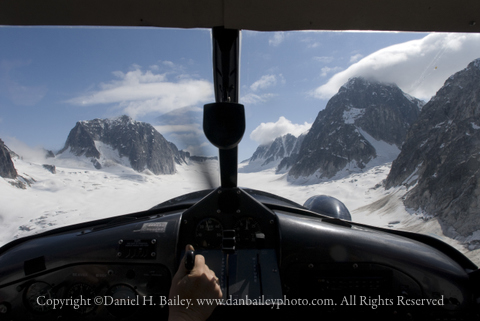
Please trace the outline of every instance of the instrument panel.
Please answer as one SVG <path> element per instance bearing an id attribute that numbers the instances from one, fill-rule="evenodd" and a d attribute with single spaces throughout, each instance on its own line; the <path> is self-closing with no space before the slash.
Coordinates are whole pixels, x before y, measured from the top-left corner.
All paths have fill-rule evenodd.
<path id="1" fill-rule="evenodd" d="M 207 217 L 198 222 L 195 228 L 195 244 L 197 248 L 210 249 L 220 248 L 222 244 L 224 228 L 222 224 L 218 219 L 211 217 Z M 245 216 L 238 219 L 233 226 L 234 233 L 236 242 L 235 243 L 237 249 L 256 248 L 257 246 L 257 241 L 260 242 L 265 238 L 265 234 L 262 233 L 261 225 L 253 218 L 249 216 Z"/>
<path id="2" fill-rule="evenodd" d="M 235 223 L 234 227 L 236 240 L 238 240 L 238 247 L 241 248 L 245 247 L 248 248 L 255 248 L 257 240 L 264 240 L 265 236 L 262 231 L 260 224 L 254 219 L 250 217 L 242 217 Z"/>
<path id="3" fill-rule="evenodd" d="M 45 320 L 64 318 L 73 319 L 98 318 L 103 320 L 126 319 L 135 319 L 140 314 L 146 314 L 146 310 L 162 315 L 167 315 L 166 302 L 171 281 L 171 274 L 165 266 L 157 264 L 113 264 L 84 264 L 67 267 L 32 278 L 27 281 L 15 283 L 1 290 L 3 296 L 17 298 L 7 304 L 11 305 L 4 308 L 9 309 L 14 306 L 9 314 L 12 320 L 34 319 Z"/>
<path id="4" fill-rule="evenodd" d="M 222 250 L 253 249 L 278 249 L 278 223 L 276 215 L 262 204 L 255 201 L 241 189 L 233 189 L 231 190 L 220 190 L 214 192 L 183 213 L 179 237 L 179 249 L 183 249 L 186 244 L 192 244 L 197 250 Z"/>

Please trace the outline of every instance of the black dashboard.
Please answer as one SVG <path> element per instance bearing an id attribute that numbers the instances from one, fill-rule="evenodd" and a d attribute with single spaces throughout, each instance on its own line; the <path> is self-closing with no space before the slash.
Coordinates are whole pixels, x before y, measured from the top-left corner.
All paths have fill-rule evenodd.
<path id="1" fill-rule="evenodd" d="M 0 249 L 0 319 L 5 320 L 41 320 L 64 319 L 132 320 L 143 319 L 167 320 L 169 304 L 179 304 L 168 300 L 170 284 L 187 244 L 192 244 L 198 254 L 204 255 L 207 263 L 219 278 L 225 302 L 214 311 L 211 319 L 245 319 L 251 313 L 267 312 L 279 319 L 290 319 L 304 313 L 321 312 L 324 319 L 364 316 L 405 320 L 478 320 L 478 271 L 475 265 L 447 245 L 428 237 L 399 232 L 394 233 L 312 213 L 289 201 L 262 192 L 237 188 L 220 189 L 190 194 L 162 204 L 149 211 L 62 228 L 11 242 Z"/>

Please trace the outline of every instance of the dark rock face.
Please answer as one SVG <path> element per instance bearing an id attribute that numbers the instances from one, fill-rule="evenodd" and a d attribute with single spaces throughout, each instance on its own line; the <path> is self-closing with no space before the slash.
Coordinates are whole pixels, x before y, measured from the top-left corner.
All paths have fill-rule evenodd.
<path id="1" fill-rule="evenodd" d="M 304 140 L 294 164 L 289 172 L 289 178 L 307 177 L 315 174 L 321 178 L 332 178 L 340 171 L 347 168 L 363 169 L 372 160 L 378 156 L 378 152 L 371 142 L 375 140 L 382 141 L 391 145 L 401 146 L 411 125 L 417 118 L 423 103 L 419 100 L 404 94 L 396 85 L 381 83 L 360 78 L 351 78 L 330 100 L 324 110 L 320 111 L 316 119 Z"/>
<path id="2" fill-rule="evenodd" d="M 55 153 L 54 155 L 53 151 L 49 150 L 45 150 L 45 157 L 48 158 L 55 158 Z"/>
<path id="3" fill-rule="evenodd" d="M 276 173 L 283 173 L 288 171 L 296 162 L 297 161 L 301 146 L 306 136 L 306 132 L 305 134 L 300 135 L 296 140 L 293 147 L 289 153 L 288 156 L 282 158 L 276 169 Z"/>
<path id="4" fill-rule="evenodd" d="M 250 167 L 258 166 L 255 169 L 260 170 L 277 166 L 277 172 L 287 169 L 291 166 L 290 159 L 295 159 L 305 135 L 301 135 L 297 138 L 291 134 L 287 134 L 277 138 L 272 142 L 268 144 L 260 145 L 249 160 Z"/>
<path id="5" fill-rule="evenodd" d="M 8 148 L 0 138 L 0 176 L 4 178 L 16 179 L 15 178 L 17 177 L 17 172 L 14 166 L 13 162 L 11 158 L 10 151 Z"/>
<path id="6" fill-rule="evenodd" d="M 467 68 L 451 76 L 437 93 L 423 108 L 418 120 L 411 128 L 398 158 L 393 162 L 391 171 L 386 181 L 386 188 L 402 185 L 412 187 L 405 197 L 405 205 L 416 210 L 421 209 L 430 215 L 437 216 L 443 227 L 446 235 L 453 236 L 457 233 L 465 237 L 480 229 L 480 83 L 480 58 L 469 64 Z"/>
<path id="7" fill-rule="evenodd" d="M 179 151 L 175 144 L 168 142 L 169 144 L 169 146 L 173 153 L 175 163 L 179 164 L 180 165 L 188 162 L 188 158 L 190 158 L 190 153 L 186 151 L 180 150 Z"/>
<path id="8" fill-rule="evenodd" d="M 282 159 L 289 156 L 293 153 L 298 152 L 299 146 L 298 142 L 296 137 L 290 134 L 287 134 L 281 137 L 277 137 L 272 143 L 264 145 L 259 146 L 254 153 L 250 159 L 250 163 L 259 160 L 263 161 L 263 165 L 266 165 L 277 160 Z"/>
<path id="9" fill-rule="evenodd" d="M 77 122 L 76 126 L 71 130 L 64 147 L 59 153 L 60 154 L 68 150 L 76 156 L 84 156 L 91 159 L 96 169 L 101 168 L 100 157 L 100 152 L 97 148 L 95 142 L 100 142 L 109 146 L 118 152 L 120 156 L 128 158 L 133 169 L 140 172 L 147 169 L 151 171 L 155 174 L 171 174 L 175 173 L 175 163 L 179 164 L 185 161 L 186 153 L 177 149 L 175 145 L 169 142 L 149 124 L 135 121 L 126 115 L 115 119 L 96 119 L 89 121 L 83 121 Z"/>
<path id="10" fill-rule="evenodd" d="M 77 156 L 84 156 L 90 158 L 100 158 L 100 153 L 97 149 L 95 145 L 95 140 L 100 140 L 100 136 L 104 136 L 102 132 L 104 128 L 103 124 L 106 120 L 96 119 L 91 121 L 85 121 L 77 122 L 76 126 L 71 130 L 69 134 L 66 142 L 64 148 L 57 153 L 60 154 L 70 148 L 70 152 Z"/>
<path id="11" fill-rule="evenodd" d="M 43 168 L 47 170 L 53 174 L 56 174 L 56 167 L 55 165 L 43 164 L 43 166 L 42 164 Z"/>

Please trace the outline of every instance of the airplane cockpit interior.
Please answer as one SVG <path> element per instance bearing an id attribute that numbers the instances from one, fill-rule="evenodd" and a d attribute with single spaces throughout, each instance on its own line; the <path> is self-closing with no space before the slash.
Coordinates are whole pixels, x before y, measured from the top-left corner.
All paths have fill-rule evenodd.
<path id="1" fill-rule="evenodd" d="M 204 62 L 212 65 L 216 101 L 204 105 L 203 130 L 210 143 L 218 149 L 220 181 L 211 183 L 211 188 L 181 195 L 148 210 L 61 227 L 13 240 L 0 248 L 0 320 L 168 320 L 168 296 L 172 280 L 185 254 L 186 245 L 191 244 L 218 277 L 225 304 L 217 306 L 209 320 L 242 319 L 268 317 L 283 319 L 315 317 L 320 320 L 340 319 L 445 320 L 478 320 L 480 316 L 480 272 L 474 263 L 451 246 L 433 237 L 416 233 L 377 227 L 353 222 L 346 207 L 334 198 L 302 205 L 256 187 L 242 187 L 238 179 L 238 145 L 245 133 L 245 106 L 239 102 L 239 77 L 241 30 L 275 31 L 290 30 L 368 30 L 480 32 L 479 22 L 473 25 L 471 21 L 479 18 L 480 7 L 476 1 L 391 1 L 379 3 L 375 1 L 239 1 L 235 0 L 183 1 L 139 1 L 69 0 L 61 1 L 1 0 L 0 5 L 0 25 L 125 26 L 211 29 L 212 60 Z M 409 7 L 418 8 L 413 14 Z"/>

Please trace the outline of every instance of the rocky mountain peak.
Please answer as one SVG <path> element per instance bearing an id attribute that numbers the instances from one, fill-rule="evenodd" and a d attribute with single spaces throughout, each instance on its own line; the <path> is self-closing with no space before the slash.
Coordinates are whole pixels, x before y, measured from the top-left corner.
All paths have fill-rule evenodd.
<path id="1" fill-rule="evenodd" d="M 4 144 L 3 140 L 0 139 L 0 177 L 6 178 L 13 179 L 17 177 L 17 172 L 14 165 L 10 154 L 11 152 L 9 148 Z"/>
<path id="2" fill-rule="evenodd" d="M 290 155 L 294 149 L 297 138 L 289 133 L 283 136 L 278 137 L 271 143 L 259 146 L 252 156 L 249 162 L 253 162 L 260 159 L 263 160 L 265 165 L 274 161 L 281 159 Z"/>
<path id="3" fill-rule="evenodd" d="M 403 143 L 407 132 L 411 124 L 416 120 L 423 105 L 423 101 L 416 99 L 405 93 L 395 84 L 384 83 L 359 77 L 350 79 L 346 85 L 342 86 L 337 95 L 332 98 L 332 104 L 336 110 L 343 102 L 343 119 L 346 124 L 353 124 L 369 133 L 374 138 L 395 145 L 400 148 Z"/>
<path id="4" fill-rule="evenodd" d="M 106 146 L 111 149 L 117 152 L 120 157 L 126 157 L 133 169 L 140 172 L 147 169 L 151 171 L 155 174 L 173 174 L 175 171 L 175 163 L 180 163 L 185 161 L 185 154 L 177 149 L 175 145 L 167 141 L 152 125 L 142 122 L 138 122 L 127 116 L 124 115 L 119 117 L 111 119 L 97 119 L 86 121 L 79 121 L 69 134 L 64 147 L 59 154 L 69 151 L 76 156 L 84 156 L 90 159 L 96 168 L 101 168 L 103 159 L 108 158 L 107 152 L 102 153 L 102 148 Z"/>
<path id="5" fill-rule="evenodd" d="M 290 163 L 284 163 L 291 157 L 295 157 L 299 150 L 305 134 L 301 135 L 298 138 L 288 132 L 287 134 L 276 138 L 274 141 L 266 144 L 260 145 L 249 160 L 249 164 L 240 171 L 261 170 L 274 167 L 277 167 L 277 172 L 291 165 L 285 166 Z"/>
<path id="6" fill-rule="evenodd" d="M 289 178 L 294 179 L 315 175 L 320 178 L 330 179 L 342 170 L 351 171 L 362 170 L 372 161 L 380 157 L 382 162 L 392 161 L 398 154 L 410 126 L 417 118 L 423 103 L 419 100 L 405 94 L 395 84 L 386 84 L 362 78 L 353 78 L 340 88 L 339 92 L 329 100 L 325 109 L 320 112 L 303 142 L 297 159 L 289 172 Z"/>
<path id="7" fill-rule="evenodd" d="M 365 91 L 372 91 L 368 88 L 372 86 L 380 89 L 390 87 L 395 88 L 399 88 L 395 85 L 397 84 L 381 82 L 371 78 L 359 77 L 351 77 L 345 84 L 341 86 L 338 93 L 342 93 L 346 91 L 350 91 L 358 93 Z"/>
<path id="8" fill-rule="evenodd" d="M 446 235 L 454 237 L 456 233 L 465 237 L 480 229 L 480 221 L 478 197 L 480 193 L 480 82 L 480 58 L 469 64 L 465 69 L 451 76 L 437 93 L 423 108 L 418 120 L 412 127 L 408 134 L 399 157 L 393 162 L 391 170 L 386 182 L 386 187 L 405 185 L 410 189 L 405 198 L 405 205 L 416 210 L 420 209 L 429 215 L 438 217 L 443 226 L 449 226 L 443 230 Z"/>

